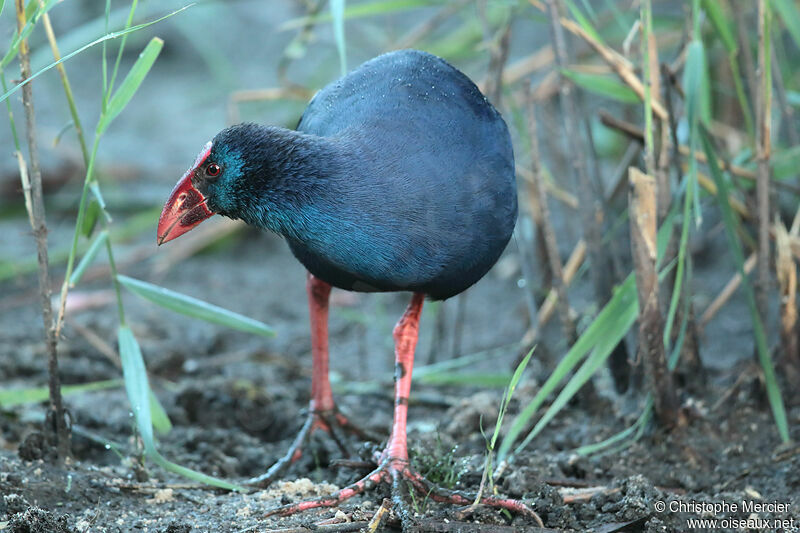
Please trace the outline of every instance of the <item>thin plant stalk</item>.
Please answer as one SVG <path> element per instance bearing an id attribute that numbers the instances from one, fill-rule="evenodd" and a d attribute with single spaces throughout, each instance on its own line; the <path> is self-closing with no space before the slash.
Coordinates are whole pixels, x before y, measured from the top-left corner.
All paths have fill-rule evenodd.
<path id="1" fill-rule="evenodd" d="M 767 320 L 767 291 L 770 277 L 769 194 L 771 135 L 771 118 L 770 114 L 772 99 L 770 40 L 770 7 L 766 0 L 759 0 L 758 7 L 758 64 L 756 74 L 756 106 L 757 118 L 756 141 L 757 166 L 756 197 L 758 228 L 757 281 L 755 289 L 757 308 L 762 320 Z"/>
<path id="2" fill-rule="evenodd" d="M 652 10 L 650 0 L 644 0 L 641 5 L 641 44 L 642 66 L 643 71 L 642 78 L 644 87 L 645 151 L 644 157 L 646 171 L 649 176 L 656 176 L 654 139 L 653 132 L 652 94 L 652 77 L 650 59 L 651 54 Z"/>
<path id="3" fill-rule="evenodd" d="M 557 307 L 560 317 L 565 338 L 569 344 L 574 343 L 576 336 L 576 330 L 574 322 L 570 316 L 569 303 L 564 278 L 563 266 L 559 253 L 555 233 L 551 222 L 547 196 L 542 184 L 537 122 L 533 100 L 530 93 L 530 89 L 527 84 L 525 99 L 531 148 L 531 159 L 532 181 L 530 185 L 530 193 L 539 208 L 545 251 L 553 280 L 553 285 L 557 295 Z"/>
<path id="4" fill-rule="evenodd" d="M 647 390 L 653 394 L 655 412 L 661 424 L 670 428 L 675 424 L 677 412 L 677 403 L 670 373 L 667 367 L 664 338 L 664 322 L 660 310 L 658 293 L 659 285 L 657 269 L 657 235 L 656 182 L 654 177 L 643 173 L 635 167 L 631 167 L 629 174 L 630 184 L 629 203 L 632 249 L 639 306 L 639 348 L 644 364 Z"/>
<path id="5" fill-rule="evenodd" d="M 68 258 L 66 271 L 60 294 L 60 303 L 56 322 L 55 331 L 56 335 L 60 334 L 60 331 L 63 324 L 69 287 L 69 280 L 72 274 L 77 253 L 79 239 L 85 215 L 87 199 L 90 189 L 90 184 L 94 169 L 95 161 L 99 144 L 100 136 L 96 134 L 90 155 L 85 177 L 79 205 L 75 228 Z"/>
<path id="6" fill-rule="evenodd" d="M 56 322 L 56 334 L 58 335 L 63 325 L 70 280 L 76 259 L 78 243 L 85 215 L 87 197 L 91 189 L 94 168 L 101 135 L 96 132 L 90 156 L 85 157 L 86 171 L 72 243 L 69 254 L 64 282 L 61 289 L 59 310 Z M 104 90 L 102 104 L 102 113 L 106 112 L 107 104 L 112 92 L 127 37 L 127 32 L 122 38 L 110 82 L 107 82 L 107 73 L 105 47 L 105 41 L 103 51 L 103 84 Z M 112 271 L 120 319 L 124 324 L 124 312 L 119 285 L 116 277 L 114 256 L 112 246 L 107 242 L 106 249 L 109 263 L 112 267 Z M 59 64 L 63 73 L 65 93 L 70 105 L 70 109 L 75 108 L 74 99 L 72 95 L 63 65 Z M 73 120 L 76 125 L 76 132 L 82 147 L 86 146 L 83 130 L 80 126 L 80 121 L 76 111 L 73 115 Z M 130 29 L 138 0 L 133 0 L 125 26 L 125 30 Z M 57 43 L 53 34 L 51 44 L 54 55 L 58 52 Z M 108 4 L 106 14 L 106 35 L 108 32 Z M 51 31 L 47 38 L 51 38 Z"/>
<path id="7" fill-rule="evenodd" d="M 71 116 L 78 138 L 84 162 L 88 163 L 88 151 L 83 132 L 81 123 L 74 100 L 70 83 L 63 63 L 59 63 L 56 67 L 60 77 L 68 103 Z M 58 61 L 62 58 L 53 30 L 48 13 L 44 13 L 42 17 L 43 26 L 55 60 Z M 40 6 L 44 7 L 44 0 L 39 0 Z"/>
<path id="8" fill-rule="evenodd" d="M 583 148 L 573 148 L 572 161 L 581 214 L 584 237 L 587 244 L 595 295 L 600 306 L 606 305 L 611 296 L 610 262 L 602 247 L 602 228 L 598 221 L 604 220 L 603 205 L 589 176 Z M 563 116 L 564 137 L 571 143 L 576 143 L 581 137 L 579 133 L 577 111 L 572 85 L 562 74 L 560 86 L 560 103 Z M 561 72 L 568 67 L 567 45 L 559 9 L 558 0 L 547 1 L 556 61 Z M 615 379 L 620 380 L 627 375 L 627 370 L 615 369 L 619 365 L 627 365 L 627 361 L 616 361 L 611 362 Z M 623 386 L 617 382 L 618 389 L 628 385 Z"/>
<path id="9" fill-rule="evenodd" d="M 62 462 L 68 457 L 70 449 L 70 440 L 61 391 L 58 365 L 57 336 L 53 324 L 48 258 L 46 217 L 42 189 L 42 182 L 38 156 L 34 105 L 31 84 L 26 84 L 23 88 L 23 105 L 25 110 L 30 164 L 31 218 L 33 225 L 32 229 L 37 245 L 37 256 L 39 267 L 39 284 L 42 313 L 48 358 L 50 409 L 48 417 L 53 426 L 49 429 L 54 429 L 54 436 L 57 461 Z M 27 79 L 31 76 L 30 55 L 27 39 L 23 37 L 19 46 L 19 56 L 22 79 Z M 24 0 L 15 0 L 18 31 L 22 34 L 22 30 L 26 24 Z"/>

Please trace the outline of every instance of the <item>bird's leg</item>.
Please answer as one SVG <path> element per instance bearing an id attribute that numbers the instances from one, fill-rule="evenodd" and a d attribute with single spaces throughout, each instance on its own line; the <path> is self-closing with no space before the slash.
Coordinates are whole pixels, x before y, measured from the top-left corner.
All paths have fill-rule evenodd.
<path id="1" fill-rule="evenodd" d="M 274 464 L 265 474 L 248 480 L 248 484 L 265 487 L 287 470 L 290 465 L 301 457 L 303 448 L 313 432 L 319 429 L 328 433 L 344 455 L 350 455 L 336 431 L 339 427 L 365 440 L 376 440 L 372 435 L 353 424 L 338 410 L 335 404 L 329 379 L 328 322 L 329 298 L 332 286 L 309 273 L 307 280 L 307 291 L 310 315 L 312 352 L 312 383 L 308 417 L 286 454 Z"/>
<path id="2" fill-rule="evenodd" d="M 409 465 L 407 441 L 407 424 L 408 402 L 411 384 L 414 353 L 418 338 L 419 320 L 424 300 L 424 294 L 416 293 L 403 316 L 394 329 L 396 363 L 395 368 L 395 393 L 394 416 L 391 434 L 383 453 L 376 454 L 377 468 L 360 480 L 328 496 L 282 506 L 269 511 L 265 516 L 287 516 L 306 510 L 323 507 L 335 507 L 350 498 L 373 488 L 382 481 L 390 486 L 394 508 L 405 530 L 411 525 L 411 514 L 403 497 L 403 491 L 406 485 L 425 496 L 437 501 L 459 505 L 473 504 L 476 496 L 459 491 L 453 491 L 440 488 L 426 479 Z M 521 501 L 494 497 L 481 497 L 480 503 L 488 506 L 505 509 L 529 516 L 542 528 L 542 522 L 536 513 Z"/>

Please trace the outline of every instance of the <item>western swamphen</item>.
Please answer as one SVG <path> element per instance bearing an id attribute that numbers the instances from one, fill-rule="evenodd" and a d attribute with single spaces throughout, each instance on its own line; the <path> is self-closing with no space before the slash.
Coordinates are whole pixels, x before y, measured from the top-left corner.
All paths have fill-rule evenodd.
<path id="1" fill-rule="evenodd" d="M 377 459 L 378 468 L 363 479 L 329 497 L 285 506 L 275 511 L 283 515 L 310 508 L 335 505 L 381 481 L 392 483 L 395 502 L 403 502 L 396 490 L 404 478 L 416 489 L 439 499 L 460 504 L 472 503 L 468 496 L 436 488 L 408 466 L 406 424 L 413 360 L 424 297 L 441 300 L 457 295 L 481 279 L 495 263 L 510 239 L 518 215 L 512 142 L 504 120 L 467 76 L 436 56 L 412 49 L 383 54 L 321 90 L 310 102 L 295 131 L 254 124 L 240 124 L 225 129 L 209 142 L 171 193 L 158 223 L 158 244 L 177 238 L 216 213 L 283 235 L 297 259 L 307 268 L 313 362 L 312 391 L 308 418 L 288 453 L 264 475 L 250 481 L 264 486 L 300 456 L 305 441 L 316 428 L 334 434 L 335 428 L 359 432 L 336 408 L 328 377 L 328 300 L 331 286 L 354 291 L 408 291 L 414 293 L 408 308 L 394 329 L 396 363 L 394 420 L 387 446 Z M 482 503 L 533 514 L 523 503 L 514 500 L 486 497 Z M 399 503 L 401 518 L 409 519 Z"/>

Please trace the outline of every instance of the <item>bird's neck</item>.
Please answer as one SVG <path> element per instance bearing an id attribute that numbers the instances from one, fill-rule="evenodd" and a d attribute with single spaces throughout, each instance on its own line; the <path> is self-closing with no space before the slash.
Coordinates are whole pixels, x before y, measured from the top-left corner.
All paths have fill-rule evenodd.
<path id="1" fill-rule="evenodd" d="M 330 216 L 322 212 L 326 199 L 335 196 L 337 178 L 346 174 L 346 160 L 336 142 L 326 138 L 277 127 L 264 127 L 263 134 L 252 140 L 250 161 L 256 161 L 250 172 L 250 182 L 252 189 L 239 216 L 247 223 L 293 238 L 302 238 L 320 224 L 322 218 Z"/>

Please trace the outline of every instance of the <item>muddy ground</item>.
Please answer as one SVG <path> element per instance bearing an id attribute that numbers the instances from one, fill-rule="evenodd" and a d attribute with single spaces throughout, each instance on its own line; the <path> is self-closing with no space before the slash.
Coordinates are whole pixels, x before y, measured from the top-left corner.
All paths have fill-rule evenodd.
<path id="1" fill-rule="evenodd" d="M 670 432 L 652 428 L 624 450 L 602 456 L 578 457 L 576 447 L 603 440 L 630 426 L 639 414 L 640 397 L 617 396 L 605 372 L 595 380 L 595 393 L 569 405 L 528 447 L 498 481 L 498 493 L 525 500 L 540 515 L 548 531 L 688 531 L 694 518 L 752 518 L 740 531 L 790 531 L 754 519 L 786 519 L 800 525 L 800 448 L 781 444 L 752 361 L 752 338 L 745 302 L 736 295 L 705 328 L 700 351 L 707 373 L 705 386 L 692 379 L 680 387 L 684 425 Z M 177 463 L 236 482 L 261 473 L 286 450 L 302 423 L 310 386 L 310 346 L 303 271 L 280 239 L 244 229 L 197 255 L 175 245 L 155 249 L 155 211 L 139 230 L 114 242 L 121 271 L 268 322 L 279 334 L 270 340 L 193 321 L 125 294 L 126 319 L 141 343 L 153 387 L 175 427 L 159 439 L 163 456 Z M 53 466 L 40 439 L 43 404 L 31 403 L 0 409 L 0 532 L 221 532 L 357 530 L 374 514 L 389 490 L 382 486 L 335 509 L 312 511 L 287 519 L 263 518 L 266 511 L 280 504 L 329 492 L 365 475 L 362 469 L 333 466 L 340 453 L 320 434 L 281 482 L 266 490 L 240 494 L 198 486 L 149 463 L 143 464 L 125 393 L 120 387 L 67 397 L 74 426 L 72 460 L 63 467 Z M 295 34 L 280 30 L 281 23 L 302 13 L 298 2 L 274 1 L 268 13 L 257 2 L 201 3 L 178 18 L 131 37 L 123 69 L 153 34 L 165 38 L 165 50 L 142 89 L 103 140 L 98 173 L 117 229 L 162 201 L 195 154 L 227 121 L 227 95 L 234 89 L 276 86 L 275 60 Z M 527 289 L 543 296 L 538 276 L 524 284 L 519 252 L 529 220 L 521 220 L 521 233 L 492 272 L 462 297 L 425 308 L 416 368 L 457 355 L 486 354 L 460 372 L 475 375 L 511 374 L 521 354 L 515 345 L 528 329 Z M 331 316 L 332 373 L 339 406 L 364 426 L 385 437 L 391 420 L 392 326 L 405 307 L 407 295 L 358 295 L 336 291 Z M 454 488 L 473 492 L 479 485 L 486 446 L 479 427 L 493 427 L 503 388 L 416 382 L 413 386 L 409 425 L 413 464 L 434 479 L 454 481 Z M 107 270 L 101 258 L 74 292 L 59 352 L 65 385 L 121 378 L 114 352 L 118 320 Z M 77 145 L 68 133 L 55 148 L 52 141 L 69 117 L 55 73 L 35 84 L 52 248 L 61 251 L 70 239 L 82 173 Z M 28 273 L 0 281 L 0 381 L 3 391 L 47 385 L 35 275 Z M 473 532 L 537 531 L 533 520 L 480 507 L 472 513 L 419 498 L 410 502 L 422 531 Z M 704 238 L 693 241 L 694 270 L 693 303 L 702 311 L 734 273 L 714 210 L 705 204 Z M 33 257 L 35 250 L 23 212 L 13 158 L 0 160 L 0 254 L 5 262 Z M 347 26 L 352 65 L 380 52 L 437 9 L 424 8 L 388 17 L 367 18 Z M 532 398 L 566 348 L 555 320 L 548 327 L 510 407 L 507 422 Z M 334 77 L 338 62 L 328 26 L 320 28 L 306 58 L 291 65 L 288 78 L 314 87 Z M 67 63 L 84 121 L 96 120 L 99 59 L 95 49 Z M 95 30 L 75 36 L 71 31 L 97 16 L 95 2 L 81 2 L 84 11 L 56 6 L 51 14 L 65 50 Z M 524 19 L 515 27 L 510 60 L 539 48 L 548 37 L 540 21 Z M 296 122 L 302 103 L 242 106 L 242 118 L 281 124 Z M 574 211 L 553 203 L 562 254 L 566 257 L 580 232 Z M 583 275 L 569 291 L 584 327 L 594 311 L 588 277 Z M 488 55 L 484 53 L 451 58 L 475 80 L 485 75 Z M 227 23 L 210 49 L 193 37 L 201 29 L 218 28 L 220 19 Z M 800 440 L 800 406 L 788 406 L 793 441 Z M 741 508 L 765 501 L 788 509 L 755 513 Z M 541 113 L 560 132 L 554 107 L 544 106 Z M 701 501 L 728 506 L 718 513 L 702 511 Z M 150 16 L 171 4 L 142 3 Z M 705 530 L 738 530 L 730 520 Z M 365 453 L 361 442 L 348 443 L 355 457 Z M 59 288 L 64 264 L 55 268 L 54 287 Z M 43 50 L 42 36 L 34 33 L 34 51 Z M 0 127 L 2 146 L 10 146 L 6 127 Z M 45 63 L 46 55 L 34 53 L 34 67 Z M 384 530 L 397 531 L 398 523 L 390 518 Z M 544 139 L 545 152 L 561 149 Z M 220 221 L 208 221 L 201 227 L 220 228 Z"/>
<path id="2" fill-rule="evenodd" d="M 578 457 L 573 450 L 583 444 L 598 441 L 627 427 L 636 417 L 627 400 L 613 397 L 599 379 L 597 400 L 570 405 L 528 448 L 498 482 L 499 492 L 525 501 L 539 513 L 548 529 L 571 531 L 687 531 L 687 519 L 707 516 L 697 512 L 657 512 L 657 502 L 777 502 L 791 505 L 787 512 L 757 514 L 760 518 L 797 518 L 800 501 L 800 448 L 780 447 L 774 425 L 749 362 L 743 361 L 722 373 L 715 373 L 705 392 L 683 393 L 686 425 L 670 433 L 654 429 L 623 451 L 599 457 Z M 159 280 L 169 287 L 203 296 L 253 315 L 269 317 L 280 333 L 274 341 L 191 322 L 131 297 L 125 299 L 130 322 L 143 347 L 155 389 L 175 427 L 159 440 L 165 457 L 181 464 L 237 482 L 260 473 L 283 453 L 302 424 L 310 381 L 310 363 L 302 272 L 283 243 L 273 237 L 245 231 L 224 251 L 191 258 Z M 337 520 L 367 521 L 389 491 L 382 487 L 335 509 L 312 511 L 287 519 L 264 519 L 264 512 L 282 503 L 324 494 L 360 478 L 364 470 L 330 466 L 341 455 L 321 433 L 281 482 L 266 490 L 240 494 L 199 487 L 148 463 L 142 466 L 124 391 L 119 388 L 70 396 L 67 401 L 75 424 L 74 459 L 62 469 L 43 459 L 37 431 L 43 407 L 32 404 L 3 410 L 0 486 L 3 497 L 0 531 L 153 531 L 271 531 Z M 354 295 L 336 291 L 331 325 L 332 363 L 341 408 L 374 432 L 386 436 L 391 414 L 391 325 L 405 304 L 404 295 Z M 416 384 L 410 415 L 410 441 L 416 466 L 434 476 L 455 475 L 458 489 L 474 491 L 479 484 L 485 449 L 479 421 L 491 428 L 500 402 L 500 389 Z M 473 353 L 519 337 L 525 328 L 524 304 L 513 271 L 514 255 L 510 250 L 498 267 L 468 293 L 462 344 L 463 353 Z M 45 384 L 43 348 L 36 334 L 33 278 L 9 288 L 5 301 L 26 302 L 3 312 L 2 381 L 15 387 Z M 104 339 L 113 339 L 116 322 L 108 304 L 98 308 L 88 304 L 74 316 L 61 347 L 64 382 L 80 383 L 120 377 L 118 368 L 76 331 L 74 324 L 90 329 Z M 464 518 L 457 508 L 418 500 L 410 504 L 419 514 L 422 531 L 536 531 L 533 521 L 483 508 Z M 425 314 L 418 358 L 423 366 L 435 351 L 449 354 L 458 302 L 454 299 L 436 312 L 444 312 L 444 341 L 435 349 L 432 305 Z M 510 414 L 532 397 L 551 365 L 542 349 L 515 397 Z M 520 353 L 506 347 L 466 370 L 511 370 Z M 131 275 L 147 277 L 152 268 L 147 262 L 127 269 Z M 797 441 L 800 408 L 793 406 L 789 418 Z M 83 295 L 104 294 L 104 281 L 97 281 Z M 264 275 L 260 266 L 267 261 L 279 276 Z M 717 518 L 749 516 L 742 512 L 717 514 Z M 355 456 L 361 443 L 351 442 Z"/>

